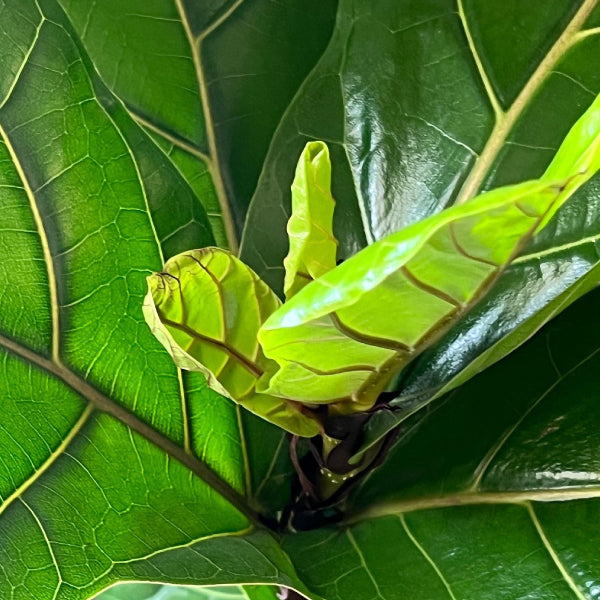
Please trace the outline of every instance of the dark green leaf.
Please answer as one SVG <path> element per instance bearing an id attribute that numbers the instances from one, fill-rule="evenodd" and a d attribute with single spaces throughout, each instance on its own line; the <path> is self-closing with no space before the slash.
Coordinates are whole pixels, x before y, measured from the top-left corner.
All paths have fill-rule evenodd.
<path id="1" fill-rule="evenodd" d="M 597 534 L 590 531 L 589 523 L 597 521 L 600 508 L 596 499 L 554 503 L 536 502 L 472 505 L 416 510 L 401 507 L 386 514 L 354 525 L 344 530 L 325 529 L 287 540 L 286 550 L 294 559 L 299 575 L 314 590 L 313 594 L 328 600 L 371 600 L 375 599 L 394 600 L 443 600 L 517 598 L 532 600 L 591 600 L 597 596 L 598 585 Z"/>
<path id="2" fill-rule="evenodd" d="M 596 316 L 600 292 L 596 290 L 577 302 L 520 349 L 479 376 L 403 424 L 400 439 L 384 466 L 365 479 L 353 500 L 349 526 L 288 537 L 284 545 L 301 577 L 315 593 L 331 600 L 350 598 L 354 600 L 420 598 L 426 599 L 469 598 L 593 599 L 597 596 L 600 568 L 597 555 L 600 481 L 598 375 L 600 368 L 600 324 Z"/>
<path id="3" fill-rule="evenodd" d="M 596 247 L 598 228 L 597 177 L 579 191 L 569 205 L 510 268 L 488 298 L 478 307 L 435 348 L 424 354 L 404 383 L 400 402 L 414 407 L 443 388 L 464 380 L 508 353 L 572 301 L 596 283 L 599 275 Z M 587 105 L 600 88 L 600 81 L 587 58 L 594 53 L 599 40 L 592 29 L 588 35 L 586 18 L 593 19 L 599 10 L 596 2 L 585 2 L 558 10 L 549 8 L 530 35 L 544 37 L 543 49 L 553 48 L 538 65 L 534 60 L 520 77 L 526 84 L 513 104 L 502 114 L 479 162 L 480 167 L 472 172 L 470 190 L 483 183 L 487 187 L 539 175 L 547 165 L 561 138 L 577 116 L 576 111 Z M 470 5 L 473 12 L 466 14 L 481 44 L 480 51 L 487 64 L 500 63 L 500 54 L 508 45 L 498 46 L 499 35 L 522 49 L 530 38 L 514 38 L 507 25 L 492 25 L 489 15 Z M 526 55 L 539 56 L 539 46 L 532 46 Z M 513 22 L 522 21 L 523 7 Z M 541 27 L 545 20 L 550 27 L 546 29 Z"/>
<path id="4" fill-rule="evenodd" d="M 51 0 L 24 2 L 15 0 L 2 9 L 13 33 L 0 33 L 3 67 L 0 79 L 0 188 L 3 194 L 0 215 L 0 269 L 5 292 L 0 297 L 0 385 L 3 400 L 0 433 L 0 565 L 0 597 L 18 600 L 85 599 L 116 580 L 170 580 L 174 583 L 281 583 L 300 586 L 274 539 L 260 526 L 242 494 L 254 495 L 248 484 L 269 478 L 269 470 L 251 469 L 237 409 L 207 389 L 200 377 L 181 376 L 146 326 L 141 311 L 146 276 L 161 267 L 164 257 L 182 250 L 181 246 L 212 244 L 206 216 L 184 179 L 99 79 L 60 8 Z"/>
<path id="5" fill-rule="evenodd" d="M 137 121 L 195 159 L 197 165 L 193 169 L 191 159 L 173 155 L 173 162 L 183 170 L 210 172 L 220 203 L 217 209 L 212 190 L 198 196 L 210 213 L 223 213 L 230 247 L 235 250 L 248 204 L 255 187 L 265 154 L 276 126 L 295 92 L 320 55 L 330 36 L 335 16 L 336 0 L 284 0 L 278 3 L 267 0 L 194 2 L 190 0 L 102 0 L 60 0 L 102 78 L 123 102 Z"/>
<path id="6" fill-rule="evenodd" d="M 242 256 L 275 290 L 281 289 L 283 280 L 282 261 L 287 251 L 286 224 L 290 205 L 289 182 L 292 178 L 296 157 L 307 140 L 320 139 L 329 143 L 333 166 L 333 194 L 337 202 L 334 231 L 340 242 L 341 257 L 346 258 L 368 242 L 381 238 L 442 209 L 451 202 L 483 147 L 492 127 L 493 116 L 485 89 L 479 78 L 454 0 L 438 0 L 416 3 L 408 1 L 385 0 L 375 3 L 368 0 L 342 0 L 339 5 L 337 25 L 329 46 L 294 98 L 273 139 L 246 224 Z"/>

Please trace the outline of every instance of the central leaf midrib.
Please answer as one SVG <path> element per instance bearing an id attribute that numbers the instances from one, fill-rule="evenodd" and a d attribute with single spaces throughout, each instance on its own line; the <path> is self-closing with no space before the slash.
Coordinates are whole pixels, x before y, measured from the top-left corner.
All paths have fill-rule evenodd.
<path id="1" fill-rule="evenodd" d="M 213 338 L 202 334 L 183 323 L 180 323 L 168 318 L 158 309 L 157 310 L 162 322 L 166 325 L 184 333 L 195 340 L 199 340 L 208 345 L 218 349 L 255 377 L 258 378 L 264 373 L 261 367 L 245 356 L 225 340 L 225 341 Z"/>
<path id="2" fill-rule="evenodd" d="M 181 463 L 222 496 L 243 514 L 256 526 L 261 527 L 258 515 L 248 506 L 246 499 L 221 478 L 204 463 L 135 415 L 88 383 L 72 370 L 37 353 L 17 342 L 0 334 L 0 347 L 48 373 L 60 380 L 86 401 L 97 409 L 113 417 L 146 439 L 159 448 L 169 456 Z"/>
<path id="3" fill-rule="evenodd" d="M 233 218 L 232 210 L 224 181 L 222 168 L 220 164 L 211 107 L 209 100 L 207 88 L 202 67 L 201 50 L 202 37 L 197 38 L 194 35 L 182 0 L 174 0 L 175 6 L 180 18 L 187 39 L 189 44 L 197 80 L 198 92 L 202 107 L 205 123 L 209 155 L 207 157 L 206 166 L 211 176 L 216 194 L 220 205 L 224 227 L 230 249 L 233 253 L 237 253 L 239 248 L 239 241 Z"/>
<path id="4" fill-rule="evenodd" d="M 505 142 L 521 115 L 556 64 L 577 40 L 577 36 L 592 11 L 600 0 L 584 0 L 573 17 L 558 37 L 545 57 L 539 64 L 509 109 L 501 114 L 496 113 L 496 123 L 486 144 L 469 175 L 465 181 L 457 197 L 456 204 L 463 203 L 476 195 L 490 170 Z"/>
<path id="5" fill-rule="evenodd" d="M 452 493 L 410 498 L 373 504 L 368 508 L 349 514 L 345 524 L 350 525 L 386 516 L 392 516 L 426 510 L 479 505 L 520 505 L 530 502 L 558 502 L 600 498 L 600 485 L 566 489 L 543 489 L 519 491 L 481 491 L 477 492 L 459 491 Z"/>

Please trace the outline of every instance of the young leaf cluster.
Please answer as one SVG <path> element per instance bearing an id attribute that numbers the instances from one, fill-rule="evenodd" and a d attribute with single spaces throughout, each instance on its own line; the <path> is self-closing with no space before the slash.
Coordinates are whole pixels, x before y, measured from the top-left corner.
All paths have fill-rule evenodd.
<path id="1" fill-rule="evenodd" d="M 385 237 L 336 266 L 336 240 L 333 233 L 334 202 L 331 193 L 331 165 L 327 146 L 322 142 L 308 142 L 300 158 L 292 188 L 292 214 L 288 223 L 290 246 L 285 262 L 285 304 L 281 304 L 274 292 L 251 269 L 225 250 L 210 248 L 182 253 L 166 263 L 164 271 L 149 277 L 149 290 L 144 309 L 148 324 L 181 368 L 203 372 L 211 388 L 295 435 L 310 437 L 322 432 L 324 417 L 369 411 L 398 374 L 479 301 L 534 235 L 542 230 L 559 208 L 600 168 L 600 98 L 596 99 L 568 134 L 545 173 L 539 179 L 495 189 Z"/>

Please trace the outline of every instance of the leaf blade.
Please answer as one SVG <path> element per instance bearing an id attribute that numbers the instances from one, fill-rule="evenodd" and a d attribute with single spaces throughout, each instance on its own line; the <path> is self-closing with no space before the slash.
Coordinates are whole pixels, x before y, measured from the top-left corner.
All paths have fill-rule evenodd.
<path id="1" fill-rule="evenodd" d="M 334 403 L 341 412 L 369 409 L 393 376 L 432 341 L 432 337 L 441 335 L 439 328 L 454 322 L 482 296 L 550 212 L 552 215 L 569 196 L 563 191 L 566 185 L 539 181 L 500 189 L 487 193 L 464 206 L 452 208 L 375 243 L 330 273 L 313 282 L 269 318 L 261 328 L 258 336 L 266 355 L 279 363 L 280 368 L 270 379 L 266 392 L 306 402 Z M 401 319 L 397 311 L 386 318 L 375 308 L 382 303 L 387 304 L 400 303 L 407 315 Z M 318 353 L 305 345 L 311 340 L 320 344 Z M 592 173 L 572 174 L 579 181 L 585 181 Z M 349 381 L 348 371 L 358 373 L 358 383 Z M 340 390 L 347 393 L 345 405 L 340 402 Z M 351 348 L 342 350 L 340 345 L 344 339 Z M 342 375 L 347 384 L 343 389 L 338 375 Z M 460 277 L 448 277 L 447 272 L 460 273 Z M 303 383 L 302 392 L 297 391 L 300 379 Z"/>
<path id="2" fill-rule="evenodd" d="M 174 257 L 165 264 L 164 270 L 148 277 L 148 293 L 144 302 L 144 315 L 152 332 L 170 354 L 178 367 L 186 370 L 199 371 L 205 376 L 209 387 L 265 419 L 298 435 L 313 437 L 319 430 L 317 421 L 302 412 L 300 407 L 273 396 L 257 393 L 257 382 L 270 368 L 269 362 L 262 352 L 256 338 L 260 326 L 280 305 L 279 298 L 246 265 L 227 252 L 216 248 L 209 247 L 201 250 L 188 251 Z"/>

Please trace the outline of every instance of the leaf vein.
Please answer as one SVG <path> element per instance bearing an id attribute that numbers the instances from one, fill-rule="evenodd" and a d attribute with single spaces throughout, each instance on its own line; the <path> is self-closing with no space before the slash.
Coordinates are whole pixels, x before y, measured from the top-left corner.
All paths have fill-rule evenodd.
<path id="1" fill-rule="evenodd" d="M 368 566 L 364 556 L 355 538 L 350 529 L 347 529 L 346 532 L 347 537 L 359 558 L 360 563 L 362 567 L 371 581 L 375 589 L 377 595 L 376 597 L 382 600 L 386 600 L 382 593 L 376 580 Z"/>
<path id="2" fill-rule="evenodd" d="M 194 38 L 190 24 L 182 0 L 174 0 L 182 22 L 191 51 L 197 78 L 198 90 L 202 105 L 206 127 L 206 131 L 210 156 L 211 160 L 206 164 L 211 175 L 216 193 L 221 207 L 222 217 L 229 246 L 233 253 L 237 253 L 239 245 L 223 177 L 218 153 L 211 109 L 201 61 L 201 38 Z"/>
<path id="3" fill-rule="evenodd" d="M 44 16 L 40 15 L 41 19 L 38 25 L 32 42 L 25 54 L 22 62 L 16 73 L 12 83 L 5 96 L 0 103 L 0 109 L 5 105 L 12 95 L 12 94 L 15 89 L 37 43 L 43 25 L 46 20 Z"/>
<path id="4" fill-rule="evenodd" d="M 509 109 L 498 119 L 484 148 L 459 193 L 456 204 L 462 203 L 473 197 L 479 189 L 518 119 L 550 72 L 568 49 L 579 40 L 577 35 L 589 15 L 598 3 L 599 0 L 585 0 L 582 4 L 529 79 Z"/>
<path id="5" fill-rule="evenodd" d="M 579 600 L 588 600 L 581 592 L 576 584 L 566 569 L 560 558 L 551 544 L 537 517 L 532 505 L 529 501 L 526 506 L 528 513 L 539 536 L 545 548 L 563 577 L 565 581 Z"/>
<path id="6" fill-rule="evenodd" d="M 504 113 L 492 85 L 486 72 L 484 66 L 474 41 L 467 19 L 464 7 L 463 0 L 457 0 L 458 14 L 464 30 L 469 48 L 475 62 L 476 66 L 492 107 L 497 120 L 501 118 Z"/>
<path id="7" fill-rule="evenodd" d="M 452 600 L 457 600 L 448 582 L 437 565 L 416 538 L 406 522 L 405 515 L 401 513 L 398 517 L 408 537 L 425 559 L 431 566 L 446 589 L 451 599 Z"/>
<path id="8" fill-rule="evenodd" d="M 33 517 L 40 530 L 46 544 L 47 545 L 52 562 L 57 574 L 58 582 L 51 600 L 57 600 L 61 587 L 64 582 L 53 548 L 46 532 L 39 518 L 35 512 L 23 498 L 20 498 L 21 503 L 26 507 Z"/>

